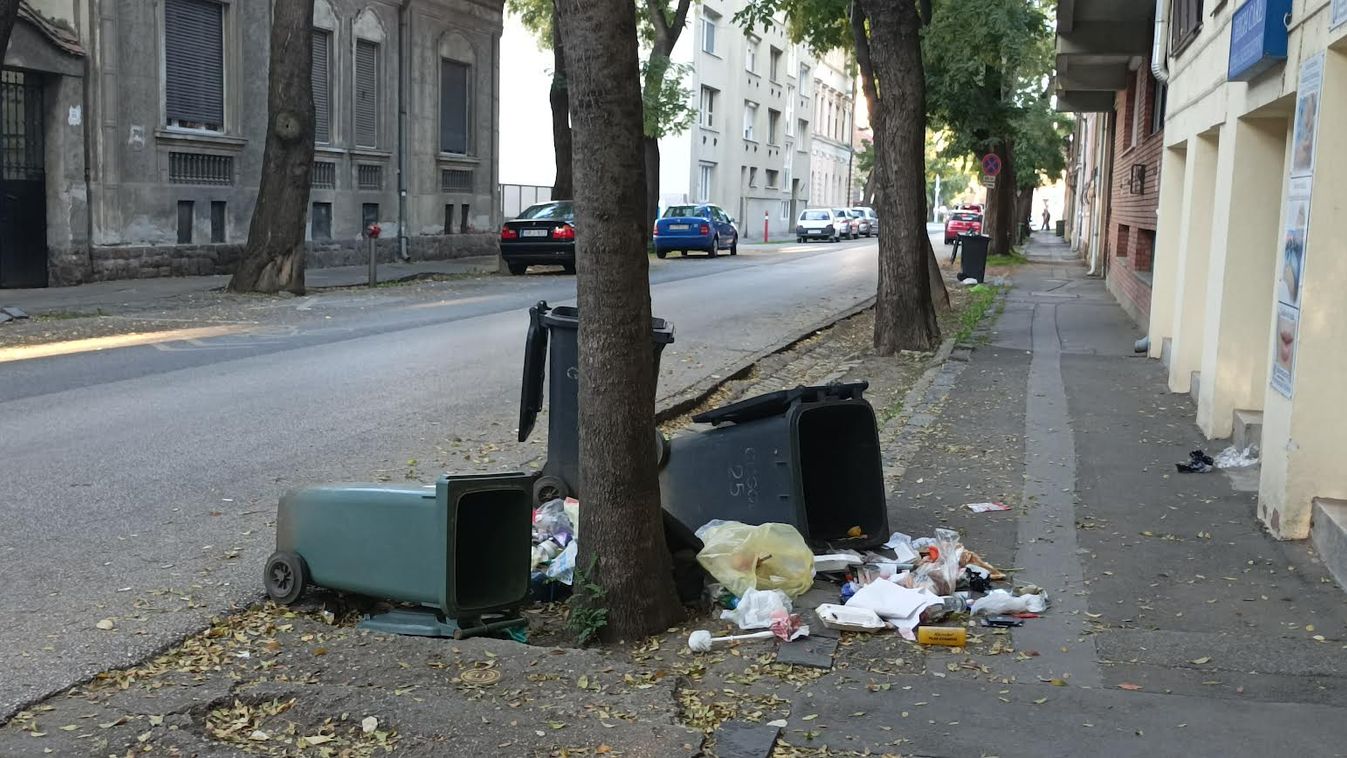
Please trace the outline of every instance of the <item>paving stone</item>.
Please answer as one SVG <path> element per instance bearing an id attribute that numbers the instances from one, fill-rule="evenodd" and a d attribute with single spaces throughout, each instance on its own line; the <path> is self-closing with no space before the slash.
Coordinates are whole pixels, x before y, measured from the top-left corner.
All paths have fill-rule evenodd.
<path id="1" fill-rule="evenodd" d="M 721 724 L 715 733 L 716 743 L 716 755 L 720 758 L 766 758 L 772 754 L 781 730 L 775 727 L 736 721 L 728 721 Z"/>
<path id="2" fill-rule="evenodd" d="M 777 648 L 776 662 L 789 665 L 797 665 L 831 670 L 833 663 L 833 656 L 838 646 L 838 639 L 814 636 L 792 642 L 781 643 Z"/>

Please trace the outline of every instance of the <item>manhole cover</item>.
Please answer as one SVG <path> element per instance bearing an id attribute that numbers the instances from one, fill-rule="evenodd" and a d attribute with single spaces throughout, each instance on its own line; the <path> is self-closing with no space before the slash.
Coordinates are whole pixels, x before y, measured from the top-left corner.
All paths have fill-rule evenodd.
<path id="1" fill-rule="evenodd" d="M 496 669 L 471 669 L 461 673 L 461 679 L 464 683 L 478 685 L 491 685 L 497 683 L 501 678 L 501 672 Z"/>

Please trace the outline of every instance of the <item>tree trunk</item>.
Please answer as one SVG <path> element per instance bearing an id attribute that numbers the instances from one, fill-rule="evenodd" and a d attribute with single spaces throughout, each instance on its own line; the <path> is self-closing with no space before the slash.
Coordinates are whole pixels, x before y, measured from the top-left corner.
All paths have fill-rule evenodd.
<path id="1" fill-rule="evenodd" d="M 1022 243 L 1025 239 L 1023 232 L 1026 228 L 1031 231 L 1036 228 L 1032 218 L 1033 188 L 1017 189 L 1016 202 L 1018 224 L 1020 231 L 1019 238 Z"/>
<path id="2" fill-rule="evenodd" d="M 20 0 L 0 0 L 0 65 L 3 62 L 13 28 L 16 23 Z"/>
<path id="3" fill-rule="evenodd" d="M 1013 147 L 1008 140 L 998 142 L 992 152 L 1001 159 L 1002 169 L 996 180 L 996 186 L 989 191 L 987 212 L 984 233 L 990 236 L 989 255 L 1009 255 L 1014 245 L 1014 230 L 1017 215 L 1015 209 L 1016 185 L 1013 162 Z"/>
<path id="4" fill-rule="evenodd" d="M 924 351 L 934 348 L 939 340 L 939 329 L 932 299 L 932 273 L 933 253 L 926 230 L 926 204 L 924 179 L 925 115 L 925 81 L 921 54 L 920 19 L 915 3 L 886 0 L 858 0 L 852 24 L 874 131 L 877 212 L 883 220 L 883 232 L 879 240 L 879 281 L 876 304 L 875 349 L 881 355 L 890 355 L 904 349 Z M 875 85 L 876 80 L 885 83 L 881 93 Z"/>
<path id="5" fill-rule="evenodd" d="M 927 264 L 931 298 L 934 306 L 946 311 L 951 310 L 952 306 L 947 287 L 932 244 L 928 235 L 926 235 L 926 248 L 928 252 L 928 260 Z"/>
<path id="6" fill-rule="evenodd" d="M 556 2 L 553 6 L 552 44 L 554 56 L 554 69 L 549 97 L 552 115 L 552 130 L 556 170 L 556 175 L 551 194 L 551 198 L 570 200 L 574 196 L 572 137 L 569 109 L 569 94 L 563 44 L 556 22 Z"/>
<path id="7" fill-rule="evenodd" d="M 643 149 L 645 177 L 645 191 L 644 195 L 645 209 L 645 223 L 643 228 L 647 237 L 652 233 L 654 224 L 659 215 L 660 193 L 660 169 L 661 157 L 658 139 L 646 135 L 643 139 Z"/>
<path id="8" fill-rule="evenodd" d="M 228 286 L 229 291 L 274 293 L 283 289 L 301 295 L 304 291 L 305 232 L 314 148 L 314 110 L 311 79 L 312 67 L 311 41 L 314 0 L 274 0 L 270 38 L 268 126 L 259 188 L 244 253 Z"/>
<path id="9" fill-rule="evenodd" d="M 581 506 L 579 572 L 604 590 L 603 598 L 581 595 L 580 602 L 608 608 L 604 639 L 632 639 L 666 629 L 681 613 L 672 578 L 672 562 L 664 538 L 655 446 L 655 384 L 644 216 L 643 121 L 634 4 L 629 0 L 558 0 L 558 24 L 566 47 L 575 153 L 587 157 L 576 164 L 576 224 L 583 232 L 577 241 L 577 286 L 580 315 L 579 354 L 580 461 L 585 500 Z"/>

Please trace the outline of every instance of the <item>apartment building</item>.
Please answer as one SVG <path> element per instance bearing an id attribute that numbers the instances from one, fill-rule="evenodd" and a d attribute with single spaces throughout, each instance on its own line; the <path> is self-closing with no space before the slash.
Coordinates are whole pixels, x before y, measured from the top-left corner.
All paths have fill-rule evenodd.
<path id="1" fill-rule="evenodd" d="M 22 0 L 19 20 L 4 61 L 1 129 L 4 191 L 13 198 L 0 214 L 0 286 L 44 286 L 102 279 L 229 272 L 245 241 L 257 190 L 267 123 L 269 5 L 238 0 L 163 0 L 156 2 Z M 373 222 L 384 227 L 383 254 L 428 258 L 487 253 L 495 250 L 498 69 L 502 0 L 316 0 L 312 31 L 316 142 L 309 220 L 310 266 L 352 262 L 360 255 L 362 231 Z"/>

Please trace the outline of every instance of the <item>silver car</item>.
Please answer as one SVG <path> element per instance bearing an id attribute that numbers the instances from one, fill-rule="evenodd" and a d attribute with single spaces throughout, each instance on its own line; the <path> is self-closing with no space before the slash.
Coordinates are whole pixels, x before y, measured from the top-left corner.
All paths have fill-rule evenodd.
<path id="1" fill-rule="evenodd" d="M 871 236 L 878 236 L 879 232 L 879 221 L 874 209 L 867 207 L 853 207 L 848 210 L 854 215 L 859 216 L 861 223 L 861 233 L 868 237 Z"/>

